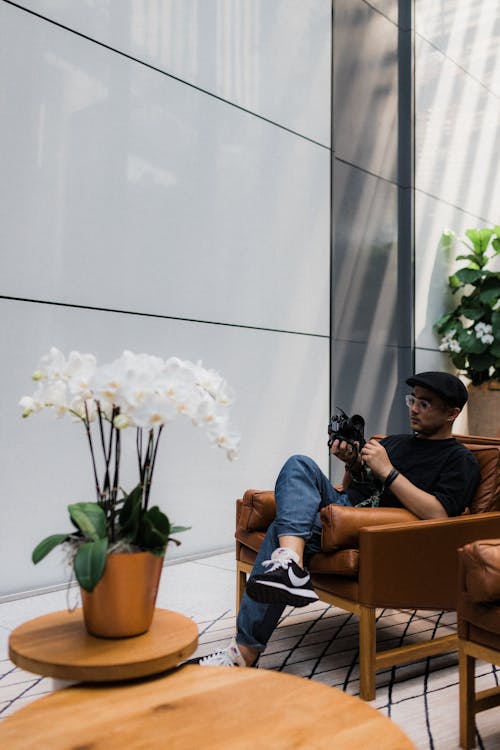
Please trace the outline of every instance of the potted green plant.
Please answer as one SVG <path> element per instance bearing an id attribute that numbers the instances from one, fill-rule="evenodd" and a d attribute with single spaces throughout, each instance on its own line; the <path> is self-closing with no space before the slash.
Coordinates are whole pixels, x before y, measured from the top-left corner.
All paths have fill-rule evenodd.
<path id="1" fill-rule="evenodd" d="M 489 267 L 500 252 L 500 225 L 492 228 L 472 228 L 465 231 L 465 238 L 456 238 L 453 232 L 445 232 L 442 237 L 442 245 L 447 251 L 456 249 L 457 240 L 467 251 L 456 256 L 456 260 L 466 261 L 465 265 L 448 277 L 448 286 L 457 303 L 435 323 L 434 329 L 441 337 L 439 349 L 448 353 L 456 369 L 470 380 L 469 429 L 471 428 L 471 418 L 474 423 L 473 432 L 488 435 L 488 420 L 494 418 L 495 411 L 488 405 L 483 413 L 477 402 L 478 398 L 482 399 L 484 394 L 493 394 L 492 398 L 498 399 L 500 384 L 500 272 Z M 478 416 L 479 422 L 473 421 Z"/>
<path id="2" fill-rule="evenodd" d="M 152 618 L 163 558 L 169 542 L 181 543 L 171 535 L 187 530 L 184 526 L 172 526 L 166 514 L 150 502 L 151 488 L 160 439 L 165 426 L 179 415 L 186 415 L 196 425 L 205 427 L 210 440 L 224 449 L 229 460 L 236 458 L 239 436 L 230 431 L 227 416 L 221 412 L 231 403 L 231 392 L 226 382 L 217 372 L 175 357 L 165 360 L 145 354 L 136 354 L 126 351 L 115 361 L 98 367 L 95 356 L 72 351 L 67 358 L 55 347 L 42 358 L 33 376 L 38 385 L 33 395 L 23 397 L 20 402 L 25 417 L 47 408 L 58 416 L 68 415 L 84 427 L 90 454 L 96 501 L 68 504 L 68 511 L 74 530 L 51 535 L 40 542 L 33 552 L 32 558 L 35 565 L 59 544 L 69 547 L 75 576 L 81 588 L 85 620 L 89 631 L 98 635 L 133 635 L 148 628 Z M 146 597 L 141 590 L 136 595 L 137 603 L 148 600 L 148 612 L 133 623 L 130 591 L 124 592 L 123 612 L 116 615 L 121 624 L 113 625 L 109 605 L 116 596 L 110 596 L 105 586 L 105 576 L 116 581 L 118 564 L 127 566 L 127 579 L 135 577 L 131 570 L 132 552 L 146 581 L 136 583 L 149 588 Z M 133 432 L 136 444 L 138 483 L 128 492 L 120 486 L 120 473 L 122 434 L 129 429 Z M 104 632 L 98 632 L 102 626 L 91 621 L 94 616 L 101 619 Z"/>

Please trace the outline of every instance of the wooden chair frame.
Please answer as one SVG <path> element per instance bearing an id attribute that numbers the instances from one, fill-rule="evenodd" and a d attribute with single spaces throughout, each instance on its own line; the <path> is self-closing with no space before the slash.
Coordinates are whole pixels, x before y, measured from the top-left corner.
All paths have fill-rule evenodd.
<path id="1" fill-rule="evenodd" d="M 376 696 L 376 672 L 386 668 L 457 650 L 458 646 L 458 638 L 456 633 L 447 635 L 420 643 L 397 647 L 377 653 L 376 646 L 376 616 L 377 608 L 364 605 L 333 594 L 318 587 L 315 579 L 314 588 L 320 600 L 326 603 L 352 613 L 359 617 L 359 658 L 360 680 L 360 697 L 366 701 L 374 700 Z M 246 585 L 247 577 L 251 572 L 253 565 L 237 560 L 237 575 L 236 612 L 239 609 Z"/>
<path id="2" fill-rule="evenodd" d="M 479 659 L 488 663 L 500 665 L 500 651 L 458 638 L 459 652 L 459 705 L 460 727 L 460 747 L 469 750 L 475 747 L 476 743 L 475 739 L 476 731 L 475 714 L 500 705 L 500 687 L 492 688 L 475 693 L 475 660 Z"/>

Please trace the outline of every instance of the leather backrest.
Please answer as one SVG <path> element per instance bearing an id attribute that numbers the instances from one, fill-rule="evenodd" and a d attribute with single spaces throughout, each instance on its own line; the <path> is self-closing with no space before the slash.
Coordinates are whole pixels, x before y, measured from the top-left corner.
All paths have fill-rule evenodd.
<path id="1" fill-rule="evenodd" d="M 490 445 L 469 441 L 475 439 L 468 436 L 455 436 L 472 452 L 478 461 L 481 473 L 481 480 L 476 492 L 473 500 L 469 506 L 470 513 L 480 513 L 500 510 L 500 445 Z"/>
<path id="2" fill-rule="evenodd" d="M 491 512 L 500 510 L 500 439 L 492 437 L 474 436 L 454 434 L 455 438 L 466 446 L 474 455 L 478 461 L 481 473 L 481 480 L 476 491 L 473 501 L 469 505 L 468 512 L 475 513 Z M 375 439 L 381 439 L 385 435 L 375 435 Z"/>

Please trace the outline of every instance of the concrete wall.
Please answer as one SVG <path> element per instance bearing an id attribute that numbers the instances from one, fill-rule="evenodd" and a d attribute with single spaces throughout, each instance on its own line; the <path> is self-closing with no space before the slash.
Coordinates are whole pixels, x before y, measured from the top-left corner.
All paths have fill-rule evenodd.
<path id="1" fill-rule="evenodd" d="M 233 535 L 234 500 L 246 487 L 271 487 L 283 460 L 292 452 L 306 452 L 328 469 L 325 435 L 328 414 L 336 406 L 366 415 L 368 432 L 407 430 L 404 378 L 414 369 L 451 368 L 431 327 L 447 306 L 446 277 L 454 266 L 438 245 L 442 230 L 498 223 L 500 124 L 500 0 L 332 0 L 35 0 L 0 4 L 0 240 L 0 307 L 2 311 L 2 502 L 0 506 L 0 596 L 59 583 L 68 576 L 55 555 L 33 569 L 29 554 L 40 537 L 67 528 L 66 503 L 91 498 L 92 482 L 84 437 L 76 425 L 40 416 L 23 423 L 16 402 L 31 389 L 30 372 L 49 346 L 95 352 L 100 360 L 113 359 L 125 349 L 199 360 L 224 373 L 238 395 L 231 417 L 242 433 L 241 460 L 231 465 L 188 423 L 175 423 L 164 437 L 153 496 L 175 522 L 193 526 L 171 558 L 226 548 Z"/>
<path id="2" fill-rule="evenodd" d="M 161 0 L 152 3 L 120 0 L 32 0 L 15 5 L 0 2 L 1 271 L 2 427 L 0 448 L 2 457 L 0 596 L 60 583 L 69 576 L 55 552 L 35 568 L 30 561 L 31 550 L 43 536 L 68 529 L 66 503 L 93 498 L 90 463 L 81 426 L 39 415 L 23 422 L 17 402 L 33 389 L 30 376 L 40 356 L 52 346 L 95 353 L 101 362 L 116 358 L 124 349 L 197 360 L 222 372 L 237 393 L 231 419 L 242 435 L 240 460 L 233 465 L 188 423 L 176 422 L 164 434 L 152 496 L 174 522 L 193 526 L 171 558 L 206 552 L 230 546 L 234 527 L 234 501 L 248 486 L 271 487 L 283 460 L 292 452 L 308 452 L 327 469 L 326 426 L 329 405 L 330 247 L 330 136 L 331 0 Z"/>
<path id="3" fill-rule="evenodd" d="M 417 369 L 454 369 L 449 357 L 438 350 L 439 339 L 432 329 L 435 321 L 451 307 L 447 278 L 458 266 L 454 261 L 454 253 L 446 254 L 440 244 L 440 235 L 448 227 L 461 236 L 467 228 L 497 225 L 500 220 L 500 2 L 496 0 L 470 0 L 466 2 L 419 0 L 415 3 L 415 261 L 415 356 Z M 456 427 L 467 429 L 466 410 Z"/>

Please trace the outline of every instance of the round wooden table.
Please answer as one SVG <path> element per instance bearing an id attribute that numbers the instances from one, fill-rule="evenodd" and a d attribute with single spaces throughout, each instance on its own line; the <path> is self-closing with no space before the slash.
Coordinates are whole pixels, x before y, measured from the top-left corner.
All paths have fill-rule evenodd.
<path id="1" fill-rule="evenodd" d="M 366 703 L 337 689 L 296 676 L 260 669 L 184 665 L 164 676 L 120 685 L 79 685 L 57 691 L 26 706 L 0 723 L 0 746 L 10 750 L 71 750 L 87 748 L 97 750 L 156 750 L 163 747 L 173 750 L 223 750 L 252 750 L 256 748 L 326 750 L 414 750 L 414 746 L 397 725 Z"/>
<path id="2" fill-rule="evenodd" d="M 42 616 L 29 621 L 14 629 L 9 638 L 9 656 L 12 662 L 23 669 L 41 675 L 67 681 L 108 682 L 148 676 L 170 669 L 186 659 L 196 650 L 198 639 L 198 628 L 192 620 L 178 613 L 156 608 L 150 629 L 142 635 L 118 639 L 97 638 L 87 633 L 83 620 L 82 609 L 71 612 L 61 611 Z"/>

